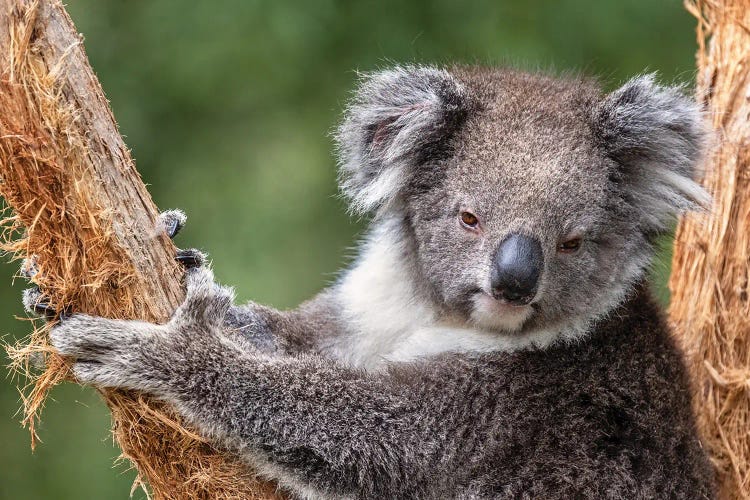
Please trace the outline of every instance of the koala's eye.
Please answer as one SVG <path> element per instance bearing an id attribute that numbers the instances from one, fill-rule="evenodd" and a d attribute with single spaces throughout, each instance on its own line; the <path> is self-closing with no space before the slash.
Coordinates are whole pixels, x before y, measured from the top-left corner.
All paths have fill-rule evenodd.
<path id="1" fill-rule="evenodd" d="M 558 252 L 563 253 L 574 253 L 579 250 L 582 240 L 579 236 L 559 243 L 557 248 Z"/>
<path id="2" fill-rule="evenodd" d="M 475 215 L 470 212 L 465 211 L 460 214 L 461 222 L 464 226 L 472 229 L 477 227 L 479 223 L 478 219 Z"/>

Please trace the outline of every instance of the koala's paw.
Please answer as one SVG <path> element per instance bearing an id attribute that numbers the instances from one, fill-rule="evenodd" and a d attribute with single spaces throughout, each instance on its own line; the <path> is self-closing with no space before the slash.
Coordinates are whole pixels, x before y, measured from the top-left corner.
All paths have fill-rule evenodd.
<path id="1" fill-rule="evenodd" d="M 182 210 L 176 209 L 161 211 L 159 218 L 164 229 L 169 238 L 173 239 L 185 225 L 187 220 L 187 215 Z"/>
<path id="2" fill-rule="evenodd" d="M 203 367 L 201 356 L 208 352 L 206 361 L 217 352 L 216 345 L 222 330 L 222 323 L 233 298 L 232 289 L 216 284 L 211 269 L 200 267 L 186 271 L 187 291 L 185 301 L 178 307 L 168 325 L 158 325 L 140 321 L 126 321 L 76 314 L 61 321 L 50 333 L 51 342 L 60 354 L 71 359 L 73 376 L 81 383 L 104 387 L 140 390 L 166 400 L 172 398 L 170 388 L 187 376 L 189 361 Z"/>
<path id="3" fill-rule="evenodd" d="M 160 213 L 160 222 L 167 235 L 173 240 L 186 223 L 187 217 L 183 211 L 178 209 L 172 209 Z M 178 250 L 175 259 L 183 265 L 187 269 L 204 266 L 207 261 L 207 255 L 196 249 L 185 249 L 183 250 Z"/>
<path id="4" fill-rule="evenodd" d="M 57 313 L 54 307 L 50 305 L 46 297 L 42 293 L 38 286 L 26 289 L 22 291 L 22 303 L 24 308 L 27 313 L 33 316 L 39 316 L 51 321 L 55 319 Z"/>
<path id="5" fill-rule="evenodd" d="M 50 331 L 50 341 L 60 354 L 71 359 L 73 376 L 82 384 L 92 384 L 100 387 L 123 388 L 147 391 L 158 394 L 163 386 L 161 382 L 165 379 L 164 366 L 157 355 L 161 326 L 142 322 L 114 320 L 80 314 L 76 314 L 64 320 Z"/>
<path id="6" fill-rule="evenodd" d="M 207 258 L 206 254 L 196 249 L 185 249 L 183 250 L 178 250 L 175 259 L 183 265 L 187 269 L 189 269 L 206 266 Z"/>
<path id="7" fill-rule="evenodd" d="M 69 310 L 60 309 L 60 311 L 50 303 L 49 299 L 41 290 L 38 286 L 34 286 L 26 289 L 22 292 L 22 303 L 25 310 L 29 315 L 41 317 L 49 321 L 55 321 L 58 317 L 63 318 L 69 315 Z M 39 269 L 35 256 L 23 259 L 19 272 L 21 276 L 30 281 L 34 279 L 38 273 Z"/>
<path id="8" fill-rule="evenodd" d="M 212 328 L 221 326 L 228 310 L 231 306 L 234 298 L 234 292 L 232 288 L 222 286 L 215 282 L 213 273 L 208 267 L 201 267 L 188 268 L 185 275 L 186 287 L 186 298 L 176 311 L 172 319 L 172 323 L 195 325 Z"/>

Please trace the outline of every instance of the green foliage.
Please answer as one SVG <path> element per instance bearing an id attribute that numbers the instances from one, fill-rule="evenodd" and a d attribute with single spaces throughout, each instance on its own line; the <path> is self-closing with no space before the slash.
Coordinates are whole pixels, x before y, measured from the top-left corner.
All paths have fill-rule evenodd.
<path id="1" fill-rule="evenodd" d="M 202 247 L 212 255 L 219 280 L 237 285 L 239 297 L 291 308 L 333 280 L 350 252 L 362 223 L 350 221 L 336 193 L 334 164 L 329 134 L 356 79 L 355 70 L 370 70 L 395 62 L 505 63 L 571 69 L 599 75 L 612 85 L 643 70 L 659 70 L 665 80 L 690 81 L 693 75 L 694 23 L 677 0 L 572 0 L 412 1 L 394 0 L 368 1 L 318 0 L 303 2 L 261 0 L 185 1 L 68 0 L 69 11 L 86 39 L 86 48 L 142 173 L 160 208 L 181 207 L 189 213 L 189 222 L 177 245 Z M 126 498 L 134 473 L 110 468 L 117 451 L 110 444 L 107 412 L 92 390 L 66 385 L 53 391 L 40 431 L 43 442 L 32 456 L 26 432 L 18 426 L 18 395 L 9 380 L 0 385 L 0 499 Z M 16 263 L 0 268 L 1 330 L 13 339 L 27 334 L 29 324 L 13 320 L 13 314 L 21 315 L 20 295 L 22 280 L 9 287 Z M 667 259 L 656 266 L 661 284 L 669 268 Z"/>

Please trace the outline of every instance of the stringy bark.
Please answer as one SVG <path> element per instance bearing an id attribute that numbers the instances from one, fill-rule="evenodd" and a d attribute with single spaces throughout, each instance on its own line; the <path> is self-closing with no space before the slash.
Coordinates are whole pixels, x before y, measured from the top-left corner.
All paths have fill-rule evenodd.
<path id="1" fill-rule="evenodd" d="M 103 316 L 164 322 L 182 299 L 181 271 L 173 259 L 175 248 L 158 225 L 158 212 L 139 176 L 99 84 L 88 63 L 81 40 L 59 0 L 0 0 L 0 192 L 7 205 L 3 228 L 3 247 L 16 258 L 34 258 L 39 269 L 33 281 L 41 286 L 59 312 L 64 308 Z M 185 427 L 170 409 L 137 394 L 118 391 L 100 391 L 112 414 L 114 439 L 139 473 L 134 488 L 139 485 L 159 499 L 256 499 L 278 497 L 274 484 L 260 482 L 235 458 L 216 449 Z M 30 428 L 34 446 L 36 424 L 49 388 L 69 377 L 68 365 L 48 346 L 48 325 L 40 324 L 27 340 L 8 348 L 15 369 L 28 381 L 24 392 L 24 424 Z"/>
<path id="2" fill-rule="evenodd" d="M 708 215 L 686 217 L 677 228 L 672 273 L 669 285 L 672 295 L 670 315 L 687 353 L 695 382 L 695 403 L 700 428 L 717 470 L 723 499 L 750 498 L 750 305 L 748 284 L 750 270 L 750 0 L 696 0 L 686 2 L 686 8 L 698 19 L 697 36 L 698 94 L 705 102 L 711 123 L 716 131 L 716 145 L 707 163 L 703 183 L 715 199 Z"/>

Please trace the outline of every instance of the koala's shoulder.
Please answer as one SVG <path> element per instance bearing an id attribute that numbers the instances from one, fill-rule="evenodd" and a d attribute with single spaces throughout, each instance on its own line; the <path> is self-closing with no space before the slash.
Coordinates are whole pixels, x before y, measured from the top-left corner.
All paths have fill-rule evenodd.
<path id="1" fill-rule="evenodd" d="M 616 393 L 624 399 L 652 401 L 653 397 L 662 394 L 672 400 L 679 399 L 679 405 L 689 404 L 688 376 L 682 351 L 677 345 L 661 309 L 656 303 L 645 284 L 637 285 L 625 302 L 596 323 L 589 337 L 579 342 L 556 347 L 562 352 L 541 353 L 549 357 L 548 362 L 559 363 L 561 371 L 581 379 L 569 382 L 585 390 L 587 386 L 595 393 L 599 389 Z"/>

